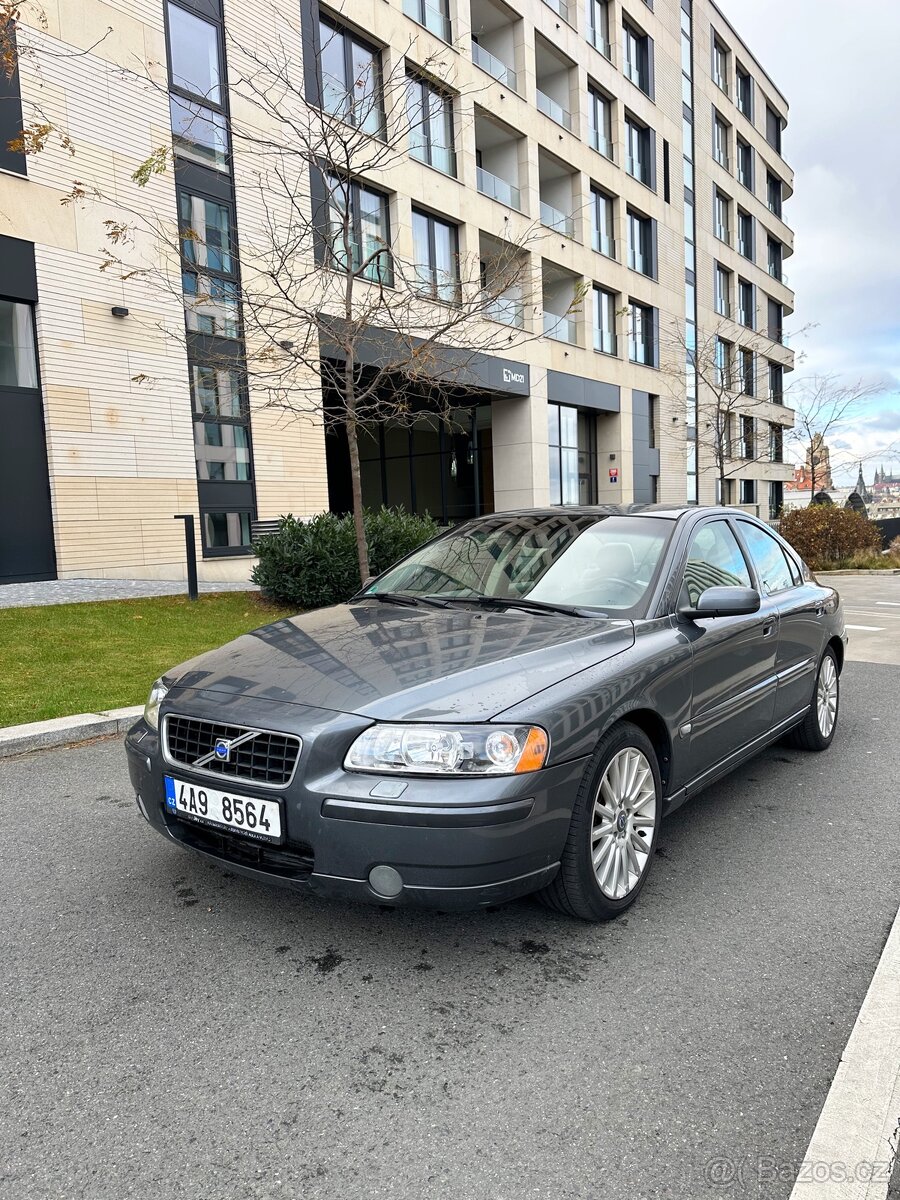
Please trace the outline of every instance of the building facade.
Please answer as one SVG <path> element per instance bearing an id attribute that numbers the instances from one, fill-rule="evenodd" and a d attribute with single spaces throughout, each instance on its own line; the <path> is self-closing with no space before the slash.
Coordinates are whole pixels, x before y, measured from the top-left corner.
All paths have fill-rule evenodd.
<path id="1" fill-rule="evenodd" d="M 712 0 L 408 0 L 260 0 L 249 17 L 245 0 L 49 0 L 41 21 L 25 7 L 17 32 L 18 70 L 0 88 L 0 581 L 77 576 L 179 577 L 184 568 L 182 513 L 198 521 L 201 579 L 246 578 L 253 520 L 347 509 L 349 497 L 346 445 L 326 401 L 299 415 L 272 406 L 259 374 L 247 369 L 248 333 L 242 315 L 242 274 L 257 269 L 263 229 L 281 217 L 283 199 L 259 193 L 261 145 L 234 133 L 247 114 L 246 80 L 276 44 L 311 102 L 339 116 L 353 90 L 405 73 L 428 120 L 373 178 L 348 179 L 361 226 L 424 277 L 527 234 L 528 286 L 488 315 L 509 330 L 508 349 L 481 354 L 450 426 L 428 414 L 426 387 L 417 419 L 370 429 L 360 445 L 365 502 L 398 504 L 451 521 L 493 510 L 550 503 L 725 501 L 774 517 L 792 471 L 783 463 L 784 377 L 793 365 L 783 326 L 794 305 L 783 267 L 794 239 L 782 213 L 793 182 L 781 148 L 788 103 Z M 730 396 L 722 466 L 710 446 L 711 405 L 701 356 L 709 344 Z M 110 240 L 120 222 L 152 273 L 111 268 Z M 174 256 L 146 232 L 160 218 L 183 232 Z M 315 204 L 315 184 L 296 203 Z"/>

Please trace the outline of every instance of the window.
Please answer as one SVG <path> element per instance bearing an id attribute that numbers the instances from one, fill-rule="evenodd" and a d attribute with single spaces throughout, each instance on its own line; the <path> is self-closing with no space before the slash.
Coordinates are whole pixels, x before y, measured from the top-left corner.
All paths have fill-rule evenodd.
<path id="1" fill-rule="evenodd" d="M 769 171 L 767 173 L 767 203 L 770 210 L 775 215 L 780 218 L 782 217 L 783 185 L 782 180 Z"/>
<path id="2" fill-rule="evenodd" d="M 250 512 L 206 512 L 201 515 L 204 543 L 207 549 L 223 551 L 247 548 L 251 545 L 250 528 Z"/>
<path id="3" fill-rule="evenodd" d="M 756 481 L 751 479 L 742 479 L 740 482 L 740 504 L 755 505 L 756 501 Z"/>
<path id="4" fill-rule="evenodd" d="M 751 75 L 743 69 L 740 65 L 736 65 L 735 72 L 735 79 L 736 101 L 739 111 L 753 121 L 753 81 Z"/>
<path id="5" fill-rule="evenodd" d="M 623 20 L 623 51 L 622 66 L 623 74 L 648 95 L 651 95 L 650 61 L 652 52 L 650 37 L 636 29 L 628 20 Z"/>
<path id="6" fill-rule="evenodd" d="M 188 271 L 182 271 L 182 283 L 186 313 L 186 323 L 188 330 L 208 335 L 234 339 L 240 337 L 239 300 L 237 282 L 214 276 L 201 275 Z"/>
<path id="7" fill-rule="evenodd" d="M 632 300 L 629 302 L 630 311 L 629 357 L 632 362 L 655 366 L 656 362 L 655 310 L 651 307 Z"/>
<path id="8" fill-rule="evenodd" d="M 179 196 L 179 222 L 182 254 L 186 262 L 194 266 L 228 274 L 233 274 L 230 228 L 230 211 L 228 206 L 182 190 Z"/>
<path id="9" fill-rule="evenodd" d="M 718 164 L 729 170 L 729 125 L 717 112 L 713 119 L 713 156 Z"/>
<path id="10" fill-rule="evenodd" d="M 754 417 L 743 415 L 740 417 L 741 439 L 741 457 L 745 459 L 751 460 L 755 458 L 755 424 Z"/>
<path id="11" fill-rule="evenodd" d="M 594 346 L 595 350 L 612 355 L 617 354 L 616 323 L 616 295 L 595 284 L 593 289 L 594 297 Z"/>
<path id="12" fill-rule="evenodd" d="M 778 404 L 783 404 L 784 400 L 783 387 L 783 375 L 784 369 L 782 364 L 770 362 L 768 370 L 769 377 L 768 386 L 768 398 L 770 402 Z"/>
<path id="13" fill-rule="evenodd" d="M 739 524 L 759 580 L 766 594 L 770 595 L 794 586 L 794 578 L 790 569 L 787 556 L 778 541 L 767 531 L 742 519 Z"/>
<path id="14" fill-rule="evenodd" d="M 587 0 L 587 20 L 588 36 L 592 45 L 608 58 L 612 57 L 609 39 L 609 13 L 608 0 Z"/>
<path id="15" fill-rule="evenodd" d="M 421 77 L 411 75 L 408 80 L 407 116 L 409 123 L 410 154 L 415 158 L 432 166 L 446 174 L 456 177 L 456 157 L 454 147 L 453 106 L 452 97 Z"/>
<path id="16" fill-rule="evenodd" d="M 731 387 L 732 371 L 732 344 L 721 338 L 717 338 L 715 345 L 715 386 L 720 389 L 727 389 Z"/>
<path id="17" fill-rule="evenodd" d="M 715 236 L 720 240 L 726 243 L 730 243 L 730 216 L 731 200 L 723 193 L 716 188 L 714 195 L 714 226 Z"/>
<path id="18" fill-rule="evenodd" d="M 745 280 L 739 279 L 738 286 L 739 323 L 747 329 L 755 329 L 755 310 L 754 289 L 752 284 Z"/>
<path id="19" fill-rule="evenodd" d="M 755 356 L 753 351 L 743 347 L 740 351 L 740 363 L 742 390 L 744 394 L 751 397 L 755 395 Z"/>
<path id="20" fill-rule="evenodd" d="M 0 169 L 22 175 L 27 175 L 26 156 L 21 150 L 10 149 L 10 143 L 19 138 L 23 130 L 23 121 L 15 29 L 14 21 L 8 20 L 3 31 L 6 52 L 0 65 Z"/>
<path id="21" fill-rule="evenodd" d="M 728 94 L 729 88 L 728 78 L 729 74 L 728 66 L 729 52 L 719 38 L 714 36 L 712 47 L 712 74 L 714 82 L 724 93 Z"/>
<path id="22" fill-rule="evenodd" d="M 768 271 L 770 275 L 777 280 L 784 281 L 783 272 L 783 245 L 776 239 L 769 237 L 767 244 L 768 266 Z"/>
<path id="23" fill-rule="evenodd" d="M 720 315 L 730 318 L 731 312 L 732 272 L 716 263 L 714 274 L 714 310 Z"/>
<path id="24" fill-rule="evenodd" d="M 219 418 L 243 419 L 246 415 L 237 371 L 227 368 L 221 368 L 194 364 L 191 373 L 191 385 L 194 413 L 199 416 Z"/>
<path id="25" fill-rule="evenodd" d="M 202 481 L 221 482 L 250 481 L 250 455 L 248 435 L 245 427 L 238 424 L 223 424 L 202 420 L 194 422 L 195 453 L 198 479 Z"/>
<path id="26" fill-rule="evenodd" d="M 172 87 L 218 107 L 222 104 L 218 33 L 215 25 L 169 2 L 168 9 L 169 43 L 169 58 Z"/>
<path id="27" fill-rule="evenodd" d="M 654 186 L 652 164 L 652 143 L 651 132 L 647 127 L 639 125 L 633 117 L 627 116 L 625 120 L 626 138 L 626 169 L 629 174 L 648 186 Z"/>
<path id="28" fill-rule="evenodd" d="M 738 209 L 738 249 L 740 254 L 751 261 L 754 259 L 754 225 L 753 218 L 749 213 Z"/>
<path id="29" fill-rule="evenodd" d="M 379 57 L 379 52 L 348 30 L 320 18 L 319 27 L 320 45 L 321 95 L 322 109 L 373 135 L 381 134 L 384 123 Z"/>
<path id="30" fill-rule="evenodd" d="M 783 344 L 784 340 L 783 324 L 784 316 L 784 306 L 778 302 L 768 298 L 768 336 L 772 340 Z"/>
<path id="31" fill-rule="evenodd" d="M 655 275 L 653 236 L 653 223 L 650 218 L 642 215 L 629 208 L 627 212 L 628 244 L 628 264 L 630 268 L 650 277 Z"/>
<path id="32" fill-rule="evenodd" d="M 328 173 L 324 178 L 326 193 L 325 207 L 327 215 L 323 235 L 325 239 L 328 265 L 339 271 L 358 273 L 362 278 L 389 285 L 393 282 L 388 205 L 385 195 L 357 181 L 349 181 Z"/>
<path id="33" fill-rule="evenodd" d="M 548 404 L 548 426 L 550 493 L 550 503 L 591 505 L 597 502 L 596 429 L 594 414 L 568 406 Z"/>
<path id="34" fill-rule="evenodd" d="M 0 387 L 33 388 L 38 387 L 33 324 L 31 305 L 0 299 Z"/>
<path id="35" fill-rule="evenodd" d="M 659 396 L 650 394 L 648 397 L 648 445 L 651 449 L 659 447 Z"/>
<path id="36" fill-rule="evenodd" d="M 611 133 L 612 121 L 612 105 L 609 99 L 593 86 L 589 86 L 588 90 L 589 110 L 588 114 L 591 144 L 593 148 L 609 159 L 613 159 L 614 153 L 613 142 Z"/>
<path id="37" fill-rule="evenodd" d="M 680 601 L 681 606 L 694 607 L 704 591 L 711 587 L 751 587 L 751 578 L 743 552 L 727 521 L 723 520 L 713 520 L 703 525 L 693 537 L 685 566 Z"/>
<path id="38" fill-rule="evenodd" d="M 737 142 L 737 174 L 739 182 L 750 191 L 754 189 L 753 168 L 753 148 L 747 143 L 738 137 Z"/>
<path id="39" fill-rule="evenodd" d="M 781 145 L 783 124 L 782 117 L 767 102 L 766 107 L 766 139 L 770 146 L 780 154 L 783 145 Z"/>
<path id="40" fill-rule="evenodd" d="M 616 256 L 614 236 L 614 202 L 612 197 L 596 188 L 591 188 L 592 210 L 592 243 L 593 249 L 614 260 Z"/>
<path id="41" fill-rule="evenodd" d="M 784 485 L 782 481 L 769 481 L 769 520 L 776 520 L 780 517 L 783 509 L 783 491 Z M 799 569 L 791 558 L 787 556 L 788 565 L 791 572 L 793 584 L 799 587 L 802 583 L 802 577 Z"/>
<path id="42" fill-rule="evenodd" d="M 412 216 L 416 275 L 420 290 L 436 299 L 451 303 L 457 302 L 459 295 L 458 235 L 456 226 L 413 208 Z"/>
<path id="43" fill-rule="evenodd" d="M 170 115 L 173 143 L 176 155 L 221 171 L 227 170 L 228 143 L 226 121 L 224 115 L 172 94 L 170 98 Z"/>
<path id="44" fill-rule="evenodd" d="M 451 39 L 451 29 L 447 6 L 447 0 L 403 0 L 404 13 L 448 43 Z"/>
<path id="45" fill-rule="evenodd" d="M 769 458 L 771 462 L 778 463 L 783 463 L 783 426 L 776 423 L 769 423 Z"/>

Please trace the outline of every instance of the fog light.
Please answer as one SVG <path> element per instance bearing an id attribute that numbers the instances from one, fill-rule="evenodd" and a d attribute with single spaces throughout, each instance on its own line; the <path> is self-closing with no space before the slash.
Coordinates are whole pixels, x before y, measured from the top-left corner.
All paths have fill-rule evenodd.
<path id="1" fill-rule="evenodd" d="M 380 865 L 373 868 L 370 872 L 368 878 L 371 888 L 379 895 L 390 898 L 396 897 L 402 892 L 403 886 L 402 878 L 398 871 L 392 867 L 385 865 Z"/>

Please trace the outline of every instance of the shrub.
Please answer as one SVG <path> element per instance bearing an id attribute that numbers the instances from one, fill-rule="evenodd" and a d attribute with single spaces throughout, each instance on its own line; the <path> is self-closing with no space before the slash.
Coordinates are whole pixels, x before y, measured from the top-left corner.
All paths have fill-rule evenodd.
<path id="1" fill-rule="evenodd" d="M 826 505 L 813 505 L 806 508 L 789 510 L 782 515 L 779 532 L 789 541 L 812 569 L 826 569 L 859 554 L 877 555 L 881 548 L 881 535 L 877 526 L 855 511 Z"/>
<path id="2" fill-rule="evenodd" d="M 252 573 L 252 579 L 269 599 L 299 610 L 316 608 L 344 602 L 361 587 L 352 515 L 321 513 L 305 522 L 290 515 L 282 517 L 277 533 L 262 538 L 253 546 L 259 560 Z M 383 507 L 378 510 L 365 510 L 364 517 L 371 572 L 377 574 L 439 532 L 440 528 L 432 518 Z"/>
<path id="3" fill-rule="evenodd" d="M 900 535 L 891 541 L 889 548 L 889 554 L 891 558 L 900 562 Z"/>

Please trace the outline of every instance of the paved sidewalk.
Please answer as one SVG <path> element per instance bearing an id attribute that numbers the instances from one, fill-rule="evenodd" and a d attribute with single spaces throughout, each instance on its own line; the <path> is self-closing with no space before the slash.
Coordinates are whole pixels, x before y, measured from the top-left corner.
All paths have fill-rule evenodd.
<path id="1" fill-rule="evenodd" d="M 36 583 L 8 584 L 0 586 L 0 608 L 48 605 L 186 594 L 188 585 L 182 580 L 71 579 Z M 249 582 L 218 581 L 199 583 L 199 592 L 204 593 L 258 591 L 257 587 Z"/>

